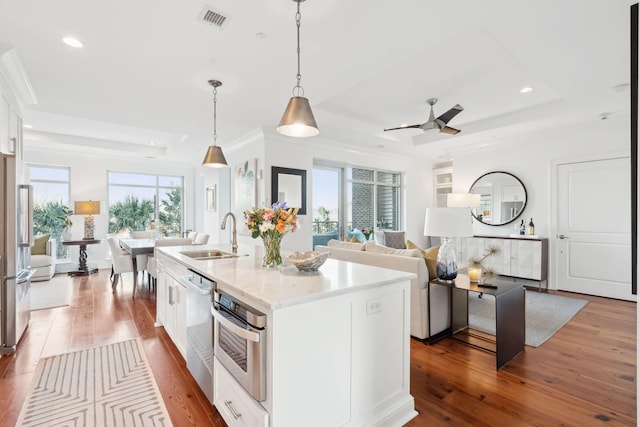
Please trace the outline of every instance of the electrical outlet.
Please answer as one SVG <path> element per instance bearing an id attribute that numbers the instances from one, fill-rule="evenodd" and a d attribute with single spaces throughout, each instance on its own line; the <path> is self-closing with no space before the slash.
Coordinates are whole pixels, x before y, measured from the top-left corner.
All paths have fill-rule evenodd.
<path id="1" fill-rule="evenodd" d="M 366 313 L 367 315 L 371 315 L 382 311 L 382 303 L 380 299 L 376 298 L 377 299 L 367 300 L 367 304 Z"/>

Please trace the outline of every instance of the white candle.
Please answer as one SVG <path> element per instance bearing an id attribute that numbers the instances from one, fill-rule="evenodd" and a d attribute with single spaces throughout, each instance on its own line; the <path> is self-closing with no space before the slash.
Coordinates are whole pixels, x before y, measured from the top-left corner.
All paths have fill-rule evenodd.
<path id="1" fill-rule="evenodd" d="M 474 282 L 478 282 L 480 280 L 482 273 L 482 268 L 480 267 L 468 267 L 468 274 L 470 281 Z"/>

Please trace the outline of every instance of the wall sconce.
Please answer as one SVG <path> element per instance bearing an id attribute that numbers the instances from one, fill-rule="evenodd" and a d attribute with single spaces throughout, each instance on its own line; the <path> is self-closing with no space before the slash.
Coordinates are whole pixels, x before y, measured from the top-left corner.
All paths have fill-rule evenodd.
<path id="1" fill-rule="evenodd" d="M 74 204 L 74 213 L 78 215 L 84 215 L 84 240 L 94 240 L 94 220 L 93 215 L 97 215 L 100 214 L 100 201 L 75 201 Z"/>

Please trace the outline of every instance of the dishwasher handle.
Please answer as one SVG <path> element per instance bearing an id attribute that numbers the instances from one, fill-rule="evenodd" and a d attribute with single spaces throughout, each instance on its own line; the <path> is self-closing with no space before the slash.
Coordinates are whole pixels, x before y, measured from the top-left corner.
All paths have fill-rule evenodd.
<path id="1" fill-rule="evenodd" d="M 210 295 L 212 292 L 211 286 L 207 288 L 208 287 L 202 287 L 195 283 L 190 280 L 193 276 L 191 275 L 185 275 L 187 276 L 182 276 L 179 280 L 183 285 L 187 286 L 187 288 L 195 291 L 202 295 Z"/>

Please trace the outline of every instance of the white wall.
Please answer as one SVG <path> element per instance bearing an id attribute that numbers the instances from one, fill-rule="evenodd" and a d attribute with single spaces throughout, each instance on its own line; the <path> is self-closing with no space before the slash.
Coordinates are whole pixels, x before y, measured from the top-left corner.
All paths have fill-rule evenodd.
<path id="1" fill-rule="evenodd" d="M 108 205 L 107 171 L 114 171 L 161 174 L 184 176 L 185 195 L 184 200 L 185 211 L 184 224 L 185 229 L 194 228 L 194 190 L 195 184 L 193 167 L 152 159 L 126 159 L 101 155 L 92 155 L 69 152 L 33 150 L 25 149 L 25 162 L 33 164 L 70 167 L 71 180 L 70 187 L 70 200 L 72 210 L 74 201 L 81 200 L 99 200 L 101 204 L 101 214 L 95 217 L 95 237 L 104 240 L 108 230 Z M 111 265 L 107 257 L 107 243 L 106 239 L 100 245 L 87 245 L 88 261 L 90 267 L 107 268 Z M 84 217 L 73 215 L 73 226 L 71 231 L 74 239 L 82 239 L 84 232 Z M 71 245 L 70 258 L 75 262 L 78 258 L 78 248 Z"/>
<path id="2" fill-rule="evenodd" d="M 490 171 L 504 171 L 512 173 L 522 181 L 527 191 L 527 204 L 522 216 L 516 221 L 519 225 L 520 218 L 525 218 L 525 224 L 532 217 L 536 226 L 536 235 L 549 238 L 549 256 L 550 260 L 549 283 L 550 288 L 556 288 L 552 281 L 555 276 L 554 253 L 555 247 L 554 210 L 554 201 L 555 189 L 551 188 L 555 164 L 559 161 L 592 159 L 596 157 L 607 158 L 613 156 L 629 155 L 629 121 L 627 116 L 617 116 L 604 121 L 596 118 L 591 122 L 576 126 L 531 134 L 503 141 L 498 145 L 490 149 L 455 155 L 453 162 L 453 192 L 466 192 L 477 178 Z M 506 236 L 515 232 L 514 228 L 515 222 L 504 226 L 490 226 L 474 221 L 474 234 Z M 594 208 L 598 207 L 595 199 Z"/>
<path id="3" fill-rule="evenodd" d="M 432 174 L 430 167 L 418 159 L 354 149 L 334 140 L 326 140 L 321 136 L 305 139 L 286 137 L 271 131 L 265 131 L 266 148 L 265 153 L 265 174 L 264 187 L 266 192 L 271 190 L 271 167 L 276 166 L 307 170 L 307 215 L 298 217 L 300 226 L 297 232 L 283 238 L 283 249 L 305 251 L 312 249 L 312 230 L 313 212 L 311 212 L 313 196 L 312 191 L 312 172 L 314 161 L 321 160 L 343 165 L 369 167 L 385 170 L 404 172 L 402 194 L 403 212 L 404 216 L 401 220 L 401 228 L 406 231 L 406 237 L 419 244 L 426 245 L 426 239 L 423 235 L 424 217 L 425 208 L 433 201 Z M 266 203 L 270 203 L 270 192 L 267 196 Z"/>

